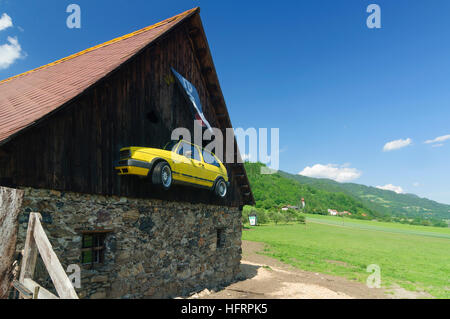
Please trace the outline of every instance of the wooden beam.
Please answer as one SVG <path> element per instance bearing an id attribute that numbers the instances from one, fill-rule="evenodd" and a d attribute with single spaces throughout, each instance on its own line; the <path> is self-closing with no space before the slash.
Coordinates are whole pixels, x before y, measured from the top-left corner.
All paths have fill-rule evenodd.
<path id="1" fill-rule="evenodd" d="M 31 279 L 29 278 L 25 278 L 23 286 L 25 286 L 28 290 L 32 291 L 36 291 L 36 287 L 38 289 L 38 293 L 33 295 L 33 299 L 59 299 L 58 297 Z"/>
<path id="2" fill-rule="evenodd" d="M 88 234 L 95 233 L 97 234 L 110 233 L 114 231 L 111 229 L 98 229 L 88 230 L 84 229 L 80 230 L 77 229 L 76 231 L 82 234 Z"/>
<path id="3" fill-rule="evenodd" d="M 38 218 L 35 218 L 34 233 L 34 237 L 36 244 L 38 248 L 43 261 L 52 280 L 56 290 L 60 298 L 65 299 L 79 299 L 72 284 L 60 263 L 58 258 L 54 252 L 50 243 Z"/>
<path id="4" fill-rule="evenodd" d="M 33 299 L 38 299 L 39 291 L 40 290 L 40 286 L 35 286 L 37 287 L 34 287 Z"/>
<path id="5" fill-rule="evenodd" d="M 20 294 L 21 298 L 26 299 L 32 299 L 33 297 L 33 292 L 26 287 L 18 281 L 16 280 L 14 280 L 12 284 L 13 284 L 13 286 Z"/>
<path id="6" fill-rule="evenodd" d="M 34 275 L 38 251 L 34 237 L 34 228 L 36 221 L 42 218 L 40 214 L 34 213 L 30 213 L 29 218 L 27 232 L 24 249 L 22 263 L 21 271 L 20 273 L 19 282 L 23 284 L 25 278 L 33 278 Z M 21 298 L 25 297 L 22 294 L 20 297 Z"/>

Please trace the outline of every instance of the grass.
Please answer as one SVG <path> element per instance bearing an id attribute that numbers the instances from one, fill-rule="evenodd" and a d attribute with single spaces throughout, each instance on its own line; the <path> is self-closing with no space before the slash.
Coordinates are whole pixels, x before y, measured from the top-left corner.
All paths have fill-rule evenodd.
<path id="1" fill-rule="evenodd" d="M 450 228 L 436 227 L 425 226 L 405 224 L 384 222 L 380 222 L 345 218 L 333 216 L 329 216 L 306 214 L 308 220 L 312 222 L 323 223 L 345 226 L 363 229 L 368 229 L 391 232 L 427 236 L 447 238 L 450 239 Z"/>
<path id="2" fill-rule="evenodd" d="M 307 215 L 307 225 L 291 224 L 266 225 L 251 227 L 252 231 L 243 231 L 243 239 L 253 241 L 266 243 L 268 248 L 262 253 L 276 258 L 284 262 L 305 270 L 342 276 L 354 280 L 365 282 L 370 273 L 366 272 L 367 265 L 376 264 L 381 267 L 381 279 L 383 288 L 395 284 L 412 291 L 425 291 L 437 298 L 450 298 L 450 229 L 358 220 L 345 218 L 342 224 L 342 218 L 330 216 Z"/>

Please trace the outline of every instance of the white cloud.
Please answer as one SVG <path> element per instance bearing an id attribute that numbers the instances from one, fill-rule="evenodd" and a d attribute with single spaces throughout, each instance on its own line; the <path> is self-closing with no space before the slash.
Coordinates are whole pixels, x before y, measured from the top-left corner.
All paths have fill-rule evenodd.
<path id="1" fill-rule="evenodd" d="M 12 20 L 10 16 L 5 13 L 4 12 L 0 18 L 0 31 L 1 31 L 8 28 L 13 26 Z"/>
<path id="2" fill-rule="evenodd" d="M 391 151 L 395 150 L 408 146 L 412 144 L 412 139 L 410 138 L 406 138 L 408 139 L 402 139 L 396 140 L 389 142 L 384 145 L 383 151 L 388 152 L 386 151 Z"/>
<path id="3" fill-rule="evenodd" d="M 388 185 L 380 186 L 376 186 L 376 188 L 384 190 L 392 191 L 398 194 L 400 194 L 404 193 L 403 188 L 399 186 L 397 186 L 390 184 L 386 184 Z"/>
<path id="4" fill-rule="evenodd" d="M 299 175 L 318 178 L 326 178 L 334 180 L 338 182 L 346 182 L 354 180 L 359 178 L 362 174 L 362 172 L 354 168 L 348 167 L 348 164 L 341 166 L 336 165 L 332 164 L 324 165 L 320 164 L 316 164 L 311 167 L 308 166 L 301 171 Z"/>
<path id="5" fill-rule="evenodd" d="M 444 146 L 445 145 L 441 143 L 439 144 L 434 144 L 430 147 L 436 148 Z"/>
<path id="6" fill-rule="evenodd" d="M 419 187 L 420 185 L 420 183 L 418 182 L 414 182 L 413 185 L 415 187 Z"/>
<path id="7" fill-rule="evenodd" d="M 6 69 L 18 59 L 22 56 L 22 49 L 17 39 L 18 38 L 8 37 L 7 40 L 9 42 L 2 45 L 0 45 L 0 69 Z"/>
<path id="8" fill-rule="evenodd" d="M 12 64 L 18 59 L 22 56 L 22 49 L 17 38 L 13 37 L 7 37 L 7 43 L 0 45 L 0 70 L 8 68 Z M 3 13 L 0 18 L 0 31 L 1 31 L 13 26 L 12 20 L 10 16 L 5 13 Z"/>
<path id="9" fill-rule="evenodd" d="M 446 135 L 438 137 L 434 138 L 436 139 L 430 140 L 425 141 L 426 144 L 431 144 L 441 142 L 439 143 L 446 142 L 444 141 L 450 140 L 450 135 Z M 441 146 L 444 144 L 439 144 L 437 145 Z"/>

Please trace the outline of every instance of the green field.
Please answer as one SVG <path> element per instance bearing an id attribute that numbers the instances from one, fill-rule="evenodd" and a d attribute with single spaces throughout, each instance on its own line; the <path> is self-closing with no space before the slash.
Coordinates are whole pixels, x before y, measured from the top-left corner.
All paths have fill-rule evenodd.
<path id="1" fill-rule="evenodd" d="M 319 272 L 341 276 L 354 280 L 365 282 L 370 274 L 366 272 L 366 267 L 371 264 L 378 264 L 381 268 L 382 287 L 388 287 L 395 284 L 412 291 L 425 291 L 437 298 L 450 298 L 450 229 L 358 220 L 331 216 L 307 215 L 307 224 L 267 225 L 253 227 L 243 232 L 243 239 L 253 241 L 267 243 L 268 247 L 263 253 L 304 270 Z"/>

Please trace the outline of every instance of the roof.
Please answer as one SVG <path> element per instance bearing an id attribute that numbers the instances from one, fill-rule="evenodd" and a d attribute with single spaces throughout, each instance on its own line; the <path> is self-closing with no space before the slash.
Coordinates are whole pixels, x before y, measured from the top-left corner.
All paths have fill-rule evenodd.
<path id="1" fill-rule="evenodd" d="M 40 67 L 4 80 L 0 82 L 0 145 L 5 143 L 14 135 L 57 109 L 77 96 L 120 66 L 146 46 L 188 17 L 200 10 L 195 8 L 158 23 L 104 43 Z"/>

